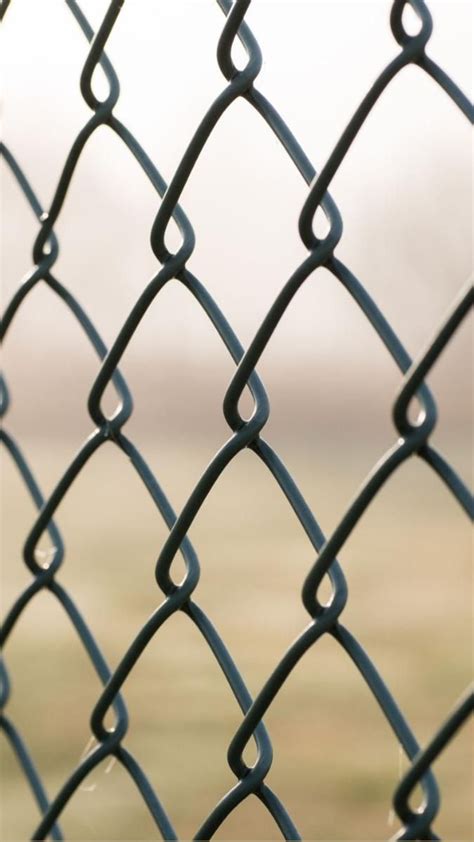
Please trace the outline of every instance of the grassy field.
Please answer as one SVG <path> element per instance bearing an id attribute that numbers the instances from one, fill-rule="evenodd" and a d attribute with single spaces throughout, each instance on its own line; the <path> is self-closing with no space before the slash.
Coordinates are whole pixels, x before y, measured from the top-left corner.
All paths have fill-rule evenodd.
<path id="1" fill-rule="evenodd" d="M 437 479 L 416 459 L 399 471 L 370 508 L 341 554 L 350 594 L 343 619 L 375 661 L 422 744 L 427 741 L 469 681 L 471 669 L 471 546 L 467 519 Z M 397 830 L 389 811 L 392 793 L 406 762 L 383 716 L 351 663 L 333 641 L 324 637 L 302 660 L 269 710 L 266 722 L 274 744 L 274 763 L 267 780 L 286 805 L 306 840 L 384 839 Z M 202 509 L 190 533 L 203 567 L 195 599 L 212 618 L 254 694 L 308 619 L 300 600 L 301 585 L 315 555 L 298 523 L 267 471 L 250 452 L 245 452 L 229 468 Z M 226 748 L 242 717 L 209 651 L 187 617 L 174 616 L 149 645 L 124 687 L 131 722 L 126 744 L 149 775 L 181 838 L 191 838 L 210 809 L 235 781 L 226 764 Z M 57 513 L 66 544 L 66 558 L 58 579 L 69 589 L 113 667 L 148 615 L 161 601 L 152 570 L 167 531 L 132 468 L 113 445 L 106 445 L 79 477 Z M 89 715 L 101 688 L 64 614 L 50 594 L 41 594 L 29 605 L 4 651 L 13 686 L 8 712 L 25 737 L 52 796 L 77 762 L 90 739 Z M 133 785 L 118 764 L 102 764 L 63 812 L 62 827 L 70 840 L 155 839 L 158 836 Z M 328 534 L 382 448 L 377 441 L 349 451 L 330 445 L 312 454 L 304 444 L 280 447 L 280 452 Z M 466 728 L 434 766 L 444 796 L 436 831 L 448 840 L 472 839 L 472 746 Z M 7 459 L 3 462 L 3 611 L 29 579 L 21 560 L 21 546 L 35 513 Z M 142 449 L 178 511 L 219 441 L 190 445 L 184 437 L 175 443 L 144 442 Z M 3 840 L 28 839 L 39 816 L 7 745 L 2 739 Z M 278 835 L 260 803 L 252 797 L 221 828 L 218 839 L 275 839 Z M 24 449 L 45 491 L 50 491 L 75 449 L 74 444 L 52 446 L 30 441 Z"/>

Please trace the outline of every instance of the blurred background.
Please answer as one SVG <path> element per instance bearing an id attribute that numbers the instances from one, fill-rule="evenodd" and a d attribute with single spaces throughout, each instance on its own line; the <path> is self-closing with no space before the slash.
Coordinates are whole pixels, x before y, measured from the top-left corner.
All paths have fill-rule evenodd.
<path id="1" fill-rule="evenodd" d="M 472 237 L 470 128 L 442 90 L 414 66 L 398 75 L 369 117 L 334 180 L 332 190 L 346 227 L 337 255 L 355 271 L 412 355 L 421 353 L 471 272 Z M 471 544 L 467 518 L 436 475 L 415 458 L 399 470 L 374 501 L 340 554 L 351 592 L 343 620 L 373 658 L 422 744 L 428 741 L 471 678 Z M 401 374 L 354 303 L 327 271 L 319 269 L 300 289 L 258 365 L 272 405 L 264 436 L 284 460 L 327 536 L 334 529 L 371 467 L 396 440 L 390 412 Z M 305 839 L 382 839 L 398 827 L 389 810 L 393 789 L 408 766 L 384 718 L 352 664 L 332 640 L 323 638 L 296 668 L 265 717 L 276 755 L 267 781 L 282 799 Z M 213 295 L 245 346 L 284 283 L 305 255 L 296 223 L 308 189 L 266 125 L 245 101 L 236 101 L 212 133 L 181 198 L 198 241 L 189 266 Z M 189 532 L 203 567 L 196 597 L 223 637 L 254 695 L 307 620 L 299 592 L 315 554 L 270 474 L 250 451 L 235 458 L 212 491 Z M 208 649 L 185 616 L 175 616 L 156 635 L 123 688 L 132 721 L 125 743 L 144 767 L 181 837 L 189 839 L 233 782 L 225 751 L 242 717 Z M 211 457 L 229 436 L 221 404 L 235 366 L 195 300 L 173 280 L 152 304 L 120 365 L 134 396 L 135 411 L 126 428 L 179 512 Z M 389 29 L 389 0 L 255 0 L 246 17 L 263 51 L 264 63 L 257 85 L 281 113 L 318 170 L 322 166 L 364 93 L 398 49 Z M 112 668 L 160 599 L 153 566 L 168 532 L 140 480 L 121 452 L 108 443 L 88 462 L 57 512 L 67 554 L 59 577 L 83 613 Z M 225 84 L 214 55 L 225 17 L 212 0 L 128 0 L 106 47 L 122 84 L 116 114 L 136 135 L 166 180 L 170 180 L 200 119 Z M 160 201 L 132 157 L 108 128 L 96 131 L 82 154 L 57 226 L 60 250 L 54 273 L 78 298 L 109 346 L 157 265 L 148 238 Z M 80 96 L 79 78 L 89 47 L 62 0 L 13 0 L 3 25 L 3 137 L 48 209 L 69 148 L 91 113 Z M 18 440 L 44 493 L 48 495 L 93 427 L 85 404 L 100 364 L 67 308 L 42 284 L 26 298 L 8 334 L 2 357 L 12 400 L 6 427 Z M 22 615 L 5 652 L 13 688 L 7 711 L 24 736 L 52 797 L 90 742 L 89 716 L 101 686 L 63 612 L 51 595 L 42 592 Z M 69 839 L 156 839 L 155 829 L 133 784 L 118 765 L 103 764 L 63 810 L 62 826 Z M 433 442 L 468 482 L 471 469 L 472 328 L 465 322 L 428 378 L 440 411 Z M 36 513 L 7 453 L 2 454 L 2 613 L 30 579 L 22 560 L 22 546 Z M 472 746 L 465 729 L 434 765 L 444 799 L 436 830 L 446 839 L 472 839 Z M 39 227 L 8 170 L 2 165 L 2 301 L 6 304 L 32 265 L 31 249 Z M 472 8 L 465 0 L 430 0 L 435 29 L 427 51 L 470 95 Z M 7 743 L 2 739 L 3 839 L 28 839 L 39 816 Z M 220 828 L 218 839 L 274 839 L 276 831 L 258 800 L 250 798 Z M 109 4 L 104 0 L 82 0 L 80 6 L 97 29 Z M 105 82 L 96 73 L 93 90 L 103 94 Z"/>

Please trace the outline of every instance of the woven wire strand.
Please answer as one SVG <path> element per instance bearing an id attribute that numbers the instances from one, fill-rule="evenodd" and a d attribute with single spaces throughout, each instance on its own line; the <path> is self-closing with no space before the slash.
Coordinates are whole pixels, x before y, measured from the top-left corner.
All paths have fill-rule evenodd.
<path id="1" fill-rule="evenodd" d="M 423 750 L 373 661 L 340 619 L 349 596 L 346 580 L 337 556 L 381 486 L 414 454 L 426 462 L 472 520 L 474 509 L 472 495 L 451 465 L 429 442 L 437 421 L 436 403 L 424 380 L 473 305 L 473 290 L 469 284 L 461 292 L 425 351 L 414 362 L 359 278 L 334 254 L 343 234 L 341 213 L 328 191 L 357 134 L 380 97 L 403 68 L 413 63 L 449 96 L 460 113 L 473 123 L 474 107 L 444 70 L 425 53 L 432 31 L 431 13 L 423 0 L 394 0 L 389 21 L 400 51 L 382 70 L 354 113 L 319 174 L 272 103 L 255 85 L 263 62 L 260 49 L 245 19 L 251 0 L 216 0 L 226 18 L 217 47 L 217 60 L 226 84 L 209 108 L 187 146 L 178 167 L 168 184 L 131 131 L 113 113 L 120 94 L 119 79 L 104 50 L 125 0 L 112 0 L 95 35 L 77 1 L 63 0 L 89 44 L 80 79 L 81 93 L 92 114 L 71 145 L 48 211 L 44 210 L 20 164 L 4 143 L 0 148 L 5 160 L 40 226 L 33 247 L 33 267 L 4 309 L 1 332 L 2 340 L 29 293 L 40 283 L 46 283 L 72 313 L 102 364 L 89 392 L 88 410 L 96 428 L 45 499 L 17 442 L 3 426 L 1 438 L 38 512 L 24 545 L 24 560 L 31 573 L 31 582 L 12 603 L 2 626 L 2 645 L 10 637 L 20 616 L 44 588 L 53 594 L 65 612 L 103 686 L 91 715 L 91 728 L 96 743 L 51 798 L 23 738 L 6 711 L 11 689 L 8 668 L 2 659 L 0 672 L 2 710 L 0 725 L 33 792 L 41 817 L 31 839 L 62 839 L 61 812 L 87 776 L 106 757 L 115 757 L 133 780 L 163 839 L 178 839 L 172 821 L 144 771 L 125 745 L 129 719 L 121 688 L 147 646 L 171 616 L 181 610 L 197 628 L 213 654 L 244 717 L 228 748 L 228 763 L 237 781 L 203 820 L 194 838 L 210 839 L 233 810 L 250 795 L 258 796 L 285 840 L 302 838 L 280 798 L 265 783 L 273 758 L 271 739 L 262 720 L 284 683 L 304 654 L 324 635 L 329 633 L 354 663 L 411 763 L 395 792 L 393 804 L 401 826 L 394 839 L 439 839 L 433 828 L 441 797 L 431 766 L 474 709 L 474 694 L 468 689 Z M 395 444 L 379 461 L 331 535 L 325 537 L 313 513 L 277 453 L 261 436 L 271 411 L 266 390 L 255 368 L 294 296 L 317 268 L 322 266 L 346 289 L 390 354 L 402 377 L 393 405 Z M 308 253 L 280 291 L 248 347 L 244 349 L 222 311 L 199 279 L 186 267 L 195 247 L 194 229 L 180 204 L 181 194 L 214 127 L 238 97 L 245 99 L 273 131 L 309 188 L 299 219 L 299 232 Z M 218 630 L 195 600 L 201 564 L 187 534 L 207 496 L 234 456 L 249 447 L 267 468 L 289 503 L 316 554 L 302 587 L 302 605 L 310 618 L 253 699 Z M 196 300 L 237 366 L 222 403 L 231 436 L 206 468 L 178 516 L 147 462 L 123 429 L 133 413 L 132 395 L 119 369 L 120 361 L 146 312 L 169 280 L 177 279 Z M 92 632 L 59 578 L 66 548 L 53 517 L 75 478 L 104 443 L 111 442 L 126 455 L 170 531 L 156 563 L 155 578 L 164 598 L 149 620 L 141 627 L 114 672 L 110 670 Z M 151 243 L 160 268 L 141 293 L 108 350 L 82 305 L 53 272 L 60 248 L 54 230 L 80 156 L 96 129 L 106 124 L 124 144 L 155 189 L 160 202 L 151 233 Z M 92 91 L 92 78 L 97 65 L 104 71 L 110 91 L 101 102 Z M 177 224 L 183 241 L 174 255 L 164 245 L 169 221 Z M 116 411 L 107 417 L 100 405 L 108 385 L 113 384 L 118 402 Z M 239 398 L 248 386 L 254 402 L 252 417 L 244 421 L 238 410 Z M 408 4 L 419 19 L 419 32 L 412 36 L 404 29 L 403 12 Z M 239 71 L 232 61 L 232 46 L 238 37 L 247 55 L 247 65 Z M 46 532 L 53 548 L 47 565 L 39 563 L 37 544 Z M 317 210 L 324 212 L 330 230 L 322 240 L 314 234 L 313 225 Z M 183 557 L 187 574 L 179 585 L 173 580 L 172 567 L 178 551 Z M 10 403 L 7 382 L 0 378 L 0 411 L 3 419 Z M 408 801 L 418 783 L 424 792 L 424 804 L 415 812 Z M 251 768 L 244 762 L 244 751 L 251 739 L 255 742 L 258 757 Z M 326 604 L 318 599 L 319 586 L 328 576 L 333 594 Z M 416 423 L 409 419 L 409 408 L 415 397 L 422 407 Z M 115 715 L 114 727 L 107 729 L 103 721 L 111 708 Z M 12 2 L 3 0 L 0 11 L 2 19 Z"/>

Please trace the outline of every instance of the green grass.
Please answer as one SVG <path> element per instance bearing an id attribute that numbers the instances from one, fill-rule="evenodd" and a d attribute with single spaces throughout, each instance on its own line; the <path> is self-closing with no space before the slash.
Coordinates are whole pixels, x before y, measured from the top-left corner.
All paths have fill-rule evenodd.
<path id="1" fill-rule="evenodd" d="M 437 479 L 415 460 L 398 472 L 368 511 L 341 554 L 350 594 L 343 620 L 372 656 L 422 744 L 430 738 L 470 679 L 470 540 L 467 520 Z M 273 740 L 274 762 L 267 780 L 288 807 L 305 839 L 384 839 L 396 831 L 397 823 L 389 825 L 390 799 L 400 774 L 399 746 L 356 669 L 332 639 L 324 638 L 304 657 L 278 695 L 265 720 Z M 207 611 L 233 655 L 252 693 L 256 693 L 291 641 L 308 623 L 299 592 L 315 553 L 267 471 L 251 453 L 244 453 L 231 465 L 203 507 L 190 533 L 203 567 L 195 599 Z M 181 838 L 190 838 L 213 805 L 235 782 L 226 762 L 226 748 L 242 716 L 204 641 L 186 616 L 172 617 L 155 637 L 132 672 L 124 688 L 131 722 L 126 744 L 146 770 Z M 106 446 L 77 480 L 57 514 L 68 550 L 59 578 L 83 612 L 112 668 L 161 598 L 154 579 L 154 563 L 167 532 L 131 466 L 112 446 Z M 101 687 L 61 609 L 50 594 L 41 594 L 31 603 L 8 642 L 5 654 L 13 685 L 8 712 L 27 740 L 51 796 L 76 764 L 90 737 L 89 716 Z M 158 835 L 133 784 L 117 763 L 106 773 L 107 762 L 97 769 L 65 809 L 61 823 L 70 840 L 151 839 Z M 332 447 L 314 457 L 303 447 L 285 447 L 282 453 L 326 532 L 332 529 L 380 449 L 368 444 L 348 460 Z M 472 786 L 471 743 L 463 732 L 442 756 L 435 767 L 444 800 L 436 830 L 448 840 L 472 838 L 470 797 Z M 29 579 L 21 561 L 21 545 L 35 512 L 5 459 L 2 567 L 4 609 Z M 143 450 L 178 510 L 214 450 L 214 443 L 165 445 L 145 443 Z M 7 744 L 2 740 L 3 840 L 28 839 L 39 817 Z M 258 800 L 252 797 L 223 824 L 217 839 L 275 839 L 278 835 Z M 52 449 L 30 441 L 25 450 L 46 492 L 51 489 L 74 450 L 64 445 Z M 172 573 L 179 580 L 183 570 L 179 561 Z"/>

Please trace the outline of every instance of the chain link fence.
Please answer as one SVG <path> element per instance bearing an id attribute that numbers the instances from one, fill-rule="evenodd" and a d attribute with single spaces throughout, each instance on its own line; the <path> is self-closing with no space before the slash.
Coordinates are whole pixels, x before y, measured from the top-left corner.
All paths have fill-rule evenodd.
<path id="1" fill-rule="evenodd" d="M 104 50 L 125 0 L 112 0 L 96 34 L 76 1 L 63 0 L 90 46 L 79 78 L 82 96 L 92 113 L 71 146 L 48 210 L 44 209 L 13 151 L 2 145 L 3 156 L 40 226 L 33 247 L 33 268 L 6 306 L 2 323 L 3 338 L 30 292 L 40 283 L 47 284 L 73 314 L 102 364 L 89 393 L 88 411 L 96 427 L 46 499 L 17 443 L 4 426 L 0 436 L 38 512 L 24 545 L 24 561 L 31 574 L 31 582 L 16 598 L 4 618 L 1 641 L 6 644 L 22 614 L 45 588 L 58 600 L 104 687 L 89 720 L 96 743 L 51 797 L 18 729 L 7 713 L 11 687 L 6 664 L 1 665 L 2 728 L 37 802 L 40 818 L 31 839 L 62 839 L 61 814 L 88 774 L 106 758 L 115 757 L 134 782 L 163 839 L 178 839 L 170 817 L 142 767 L 127 748 L 128 714 L 122 686 L 152 639 L 176 612 L 182 612 L 203 636 L 243 714 L 241 722 L 228 748 L 228 761 L 236 783 L 212 809 L 194 835 L 198 839 L 210 839 L 239 804 L 253 794 L 262 802 L 284 839 L 301 839 L 295 820 L 265 780 L 272 764 L 272 742 L 263 720 L 283 684 L 309 648 L 328 633 L 347 654 L 374 697 L 410 763 L 392 798 L 400 825 L 394 839 L 438 839 L 435 828 L 441 795 L 431 766 L 473 711 L 474 695 L 468 689 L 423 749 L 370 657 L 342 621 L 349 590 L 337 556 L 380 488 L 414 455 L 431 467 L 434 480 L 443 482 L 459 505 L 472 519 L 474 502 L 462 479 L 429 440 L 438 420 L 435 400 L 424 380 L 474 302 L 471 284 L 462 290 L 427 348 L 414 362 L 362 283 L 335 254 L 343 233 L 342 216 L 328 189 L 366 119 L 393 80 L 408 64 L 414 64 L 450 97 L 461 114 L 473 122 L 473 107 L 455 83 L 427 52 L 433 21 L 424 0 L 394 0 L 390 12 L 390 26 L 399 50 L 368 91 L 318 174 L 281 115 L 257 87 L 263 55 L 245 19 L 251 0 L 217 0 L 225 18 L 217 49 L 217 61 L 226 83 L 197 128 L 168 184 L 131 131 L 113 113 L 120 94 L 119 79 Z M 393 401 L 394 445 L 376 464 L 332 534 L 325 536 L 294 480 L 263 435 L 270 408 L 265 386 L 257 373 L 258 362 L 295 295 L 318 267 L 324 267 L 348 292 L 400 370 L 400 388 Z M 246 100 L 275 134 L 309 189 L 299 217 L 299 234 L 308 253 L 280 291 L 247 348 L 243 348 L 225 316 L 200 280 L 186 267 L 196 245 L 193 227 L 180 203 L 182 192 L 214 127 L 239 96 Z M 302 631 L 253 698 L 221 636 L 197 601 L 201 562 L 187 534 L 208 494 L 234 457 L 247 447 L 260 459 L 282 491 L 313 548 L 316 559 L 302 584 Z M 170 279 L 177 279 L 198 303 L 235 363 L 235 373 L 223 398 L 223 410 L 231 436 L 213 458 L 177 516 L 153 472 L 125 430 L 133 411 L 132 396 L 118 366 L 149 307 Z M 65 547 L 54 516 L 77 475 L 107 441 L 125 453 L 170 531 L 156 562 L 155 579 L 162 602 L 136 635 L 117 667 L 111 672 L 93 634 L 60 579 Z M 160 267 L 133 306 L 111 347 L 107 348 L 82 305 L 54 273 L 60 249 L 55 230 L 76 166 L 90 137 L 104 124 L 110 128 L 134 157 L 160 197 L 150 239 Z M 101 102 L 93 92 L 92 78 L 100 65 L 110 88 Z M 181 234 L 181 246 L 172 254 L 165 245 L 166 231 L 173 220 Z M 115 413 L 107 416 L 101 404 L 108 386 L 114 386 L 118 403 Z M 248 56 L 244 69 L 236 69 L 231 52 L 238 38 Z M 250 418 L 241 417 L 239 400 L 248 387 L 254 402 Z M 418 32 L 410 35 L 403 22 L 407 5 L 418 18 Z M 324 213 L 329 231 L 322 239 L 313 232 L 316 213 Z M 46 533 L 54 549 L 46 564 L 39 556 L 39 542 Z M 173 562 L 180 553 L 187 572 L 180 583 L 173 576 Z M 251 767 L 244 761 L 245 748 L 254 740 L 258 756 Z M 415 810 L 409 801 L 417 784 L 423 789 L 423 805 Z M 1 378 L 1 412 L 4 417 L 9 407 L 9 390 Z M 328 578 L 333 593 L 326 603 L 320 597 L 320 585 Z M 111 710 L 116 718 L 112 728 L 104 724 Z M 1 15 L 7 14 L 11 0 L 2 0 Z M 420 407 L 415 421 L 411 411 L 413 403 Z"/>

